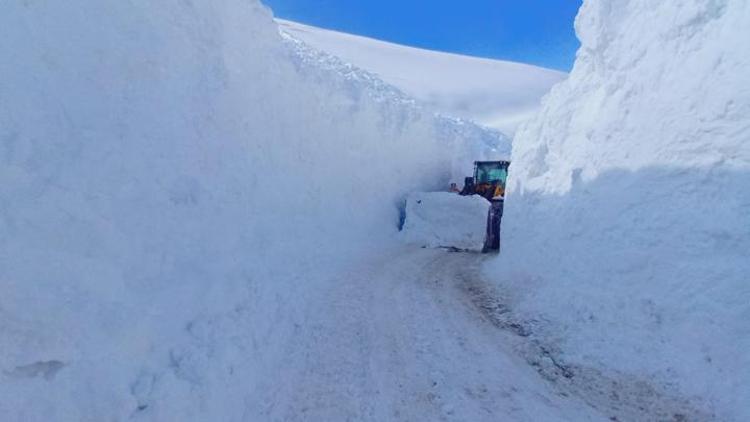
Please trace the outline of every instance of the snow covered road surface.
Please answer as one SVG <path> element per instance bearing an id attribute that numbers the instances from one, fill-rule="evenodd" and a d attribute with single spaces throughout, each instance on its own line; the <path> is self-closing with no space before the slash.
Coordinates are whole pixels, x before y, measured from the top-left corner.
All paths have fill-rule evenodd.
<path id="1" fill-rule="evenodd" d="M 278 358 L 277 388 L 270 388 L 246 413 L 266 420 L 368 420 L 431 421 L 444 420 L 467 421 L 581 421 L 607 419 L 579 400 L 565 397 L 513 351 L 514 334 L 497 328 L 476 308 L 461 286 L 462 281 L 477 271 L 484 258 L 477 254 L 451 253 L 440 250 L 403 248 L 396 250 L 330 280 L 327 286 L 308 298 L 304 322 Z"/>
<path id="2" fill-rule="evenodd" d="M 376 258 L 355 263 L 350 269 L 328 279 L 325 288 L 307 294 L 302 318 L 266 373 L 271 374 L 262 393 L 247 399 L 246 418 L 279 421 L 325 420 L 330 421 L 595 421 L 711 421 L 715 418 L 684 398 L 672 395 L 673 391 L 646 378 L 570 365 L 561 362 L 554 348 L 533 336 L 533 321 L 518 321 L 501 293 L 481 278 L 480 268 L 489 256 L 475 253 L 461 253 L 405 246 L 372 256 Z"/>

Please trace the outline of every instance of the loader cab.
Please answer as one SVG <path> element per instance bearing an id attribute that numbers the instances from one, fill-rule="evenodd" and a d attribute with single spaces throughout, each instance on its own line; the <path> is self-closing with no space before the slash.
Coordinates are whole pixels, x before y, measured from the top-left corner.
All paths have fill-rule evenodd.
<path id="1" fill-rule="evenodd" d="M 500 226 L 503 213 L 505 190 L 508 175 L 509 161 L 475 161 L 474 166 L 474 173 L 473 177 L 466 177 L 463 190 L 459 194 L 463 196 L 477 195 L 481 196 L 490 202 L 487 220 L 485 241 L 483 249 L 483 252 L 499 251 L 500 247 Z"/>
<path id="2" fill-rule="evenodd" d="M 510 163 L 507 161 L 476 161 L 475 163 L 474 176 L 475 184 L 479 184 L 499 182 L 504 184 L 507 180 L 508 170 Z"/>
<path id="3" fill-rule="evenodd" d="M 508 161 L 476 161 L 475 164 L 473 181 L 475 193 L 481 195 L 489 200 L 495 197 L 502 197 L 504 196 L 510 162 Z"/>

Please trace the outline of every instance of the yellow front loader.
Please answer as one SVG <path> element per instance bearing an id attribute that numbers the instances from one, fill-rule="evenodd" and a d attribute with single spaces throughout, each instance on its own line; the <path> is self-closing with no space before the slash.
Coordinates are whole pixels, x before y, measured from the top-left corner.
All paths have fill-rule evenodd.
<path id="1" fill-rule="evenodd" d="M 475 161 L 474 177 L 466 177 L 464 186 L 460 194 L 465 196 L 472 195 L 479 195 L 488 200 L 491 204 L 488 214 L 485 242 L 482 252 L 497 251 L 500 249 L 500 227 L 503 211 L 506 184 L 510 161 Z"/>

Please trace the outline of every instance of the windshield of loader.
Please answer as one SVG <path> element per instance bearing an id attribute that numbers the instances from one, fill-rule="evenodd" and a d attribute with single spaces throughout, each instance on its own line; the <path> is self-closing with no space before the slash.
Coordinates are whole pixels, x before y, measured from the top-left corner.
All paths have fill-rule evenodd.
<path id="1" fill-rule="evenodd" d="M 490 183 L 498 181 L 502 182 L 502 185 L 505 185 L 507 177 L 507 169 L 502 163 L 478 163 L 476 169 L 475 176 L 477 184 Z"/>

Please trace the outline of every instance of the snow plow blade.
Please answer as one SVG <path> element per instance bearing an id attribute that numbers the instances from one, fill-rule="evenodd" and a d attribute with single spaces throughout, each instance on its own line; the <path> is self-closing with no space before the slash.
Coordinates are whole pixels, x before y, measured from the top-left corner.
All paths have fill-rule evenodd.
<path id="1" fill-rule="evenodd" d="M 406 215 L 402 232 L 404 239 L 407 243 L 423 247 L 477 252 L 485 250 L 486 244 L 485 240 L 487 229 L 488 213 L 491 204 L 480 196 L 461 196 L 455 193 L 445 192 L 420 192 L 409 195 L 406 202 Z"/>

